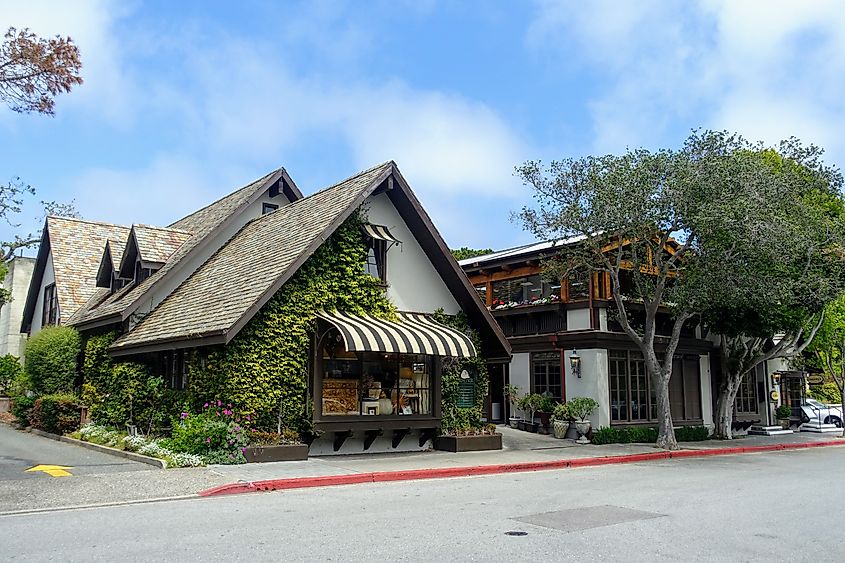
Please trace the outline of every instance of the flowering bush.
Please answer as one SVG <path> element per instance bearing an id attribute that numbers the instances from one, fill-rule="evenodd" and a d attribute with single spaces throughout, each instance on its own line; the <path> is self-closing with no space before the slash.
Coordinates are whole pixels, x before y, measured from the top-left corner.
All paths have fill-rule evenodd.
<path id="1" fill-rule="evenodd" d="M 173 423 L 172 438 L 169 442 L 170 447 L 176 452 L 199 455 L 204 457 L 208 463 L 246 463 L 242 452 L 248 443 L 248 430 L 234 413 L 231 404 L 225 405 L 219 401 L 204 404 L 202 413 L 194 414 L 183 412 Z"/>

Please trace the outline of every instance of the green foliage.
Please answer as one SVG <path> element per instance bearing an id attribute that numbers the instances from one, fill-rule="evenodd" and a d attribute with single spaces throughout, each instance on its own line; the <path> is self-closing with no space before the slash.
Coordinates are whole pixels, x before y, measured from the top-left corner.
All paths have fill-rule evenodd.
<path id="1" fill-rule="evenodd" d="M 18 395 L 20 396 L 14 396 L 12 403 L 12 413 L 15 417 L 19 425 L 23 427 L 27 426 L 28 424 L 29 415 L 37 399 L 33 396 Z"/>
<path id="2" fill-rule="evenodd" d="M 808 394 L 810 398 L 812 398 L 827 404 L 841 404 L 842 400 L 842 395 L 838 386 L 833 381 L 827 381 L 820 385 L 810 385 Z"/>
<path id="3" fill-rule="evenodd" d="M 573 418 L 569 411 L 568 403 L 557 403 L 553 410 L 552 421 L 569 421 Z"/>
<path id="4" fill-rule="evenodd" d="M 138 425 L 143 431 L 148 433 L 165 425 L 180 408 L 178 396 L 171 390 L 164 389 L 164 383 L 161 377 L 152 375 L 146 365 L 130 362 L 114 363 L 108 354 L 108 349 L 117 337 L 117 333 L 112 332 L 90 337 L 86 342 L 82 369 L 83 377 L 82 400 L 88 406 L 91 419 L 99 424 L 117 427 L 121 427 L 128 423 Z"/>
<path id="5" fill-rule="evenodd" d="M 303 432 L 309 432 L 310 416 L 307 393 L 308 356 L 317 310 L 341 310 L 354 315 L 366 314 L 389 319 L 395 318 L 395 309 L 385 296 L 381 281 L 363 271 L 362 265 L 365 261 L 366 249 L 360 231 L 362 216 L 357 212 L 343 223 L 228 345 L 216 347 L 192 360 L 189 369 L 189 384 L 194 406 L 218 398 L 233 405 L 239 416 L 252 416 L 255 427 L 262 430 L 276 430 L 279 426 Z"/>
<path id="6" fill-rule="evenodd" d="M 526 413 L 528 422 L 533 422 L 534 413 L 538 410 L 543 401 L 543 396 L 540 394 L 533 393 L 525 395 L 518 400 L 518 407 Z"/>
<path id="7" fill-rule="evenodd" d="M 173 423 L 172 436 L 166 446 L 176 452 L 200 455 L 210 463 L 246 463 L 242 450 L 249 443 L 249 431 L 234 413 L 231 405 L 224 405 L 221 400 L 205 405 L 200 414 L 182 413 Z"/>
<path id="8" fill-rule="evenodd" d="M 4 396 L 10 393 L 13 382 L 18 379 L 23 371 L 18 358 L 10 353 L 4 356 L 0 356 L 0 396 Z"/>
<path id="9" fill-rule="evenodd" d="M 48 432 L 61 435 L 71 432 L 79 428 L 81 412 L 81 404 L 78 397 L 69 393 L 56 393 L 44 395 L 36 399 L 28 417 L 29 422 L 32 427 Z"/>
<path id="10" fill-rule="evenodd" d="M 592 397 L 574 397 L 567 402 L 567 413 L 575 419 L 583 421 L 587 419 L 590 415 L 599 405 Z"/>
<path id="11" fill-rule="evenodd" d="M 545 393 L 541 395 L 541 399 L 540 403 L 538 407 L 538 411 L 546 413 L 552 413 L 555 408 L 557 403 L 553 397 L 550 393 Z"/>
<path id="12" fill-rule="evenodd" d="M 457 261 L 493 253 L 493 249 L 474 249 L 466 247 L 462 247 L 458 249 L 452 249 L 451 252 Z"/>
<path id="13" fill-rule="evenodd" d="M 790 418 L 791 414 L 791 408 L 787 405 L 781 405 L 777 407 L 775 413 L 777 419 L 785 419 Z"/>
<path id="14" fill-rule="evenodd" d="M 442 367 L 441 406 L 442 415 L 441 428 L 445 434 L 464 433 L 483 430 L 484 424 L 482 420 L 484 399 L 488 393 L 489 379 L 486 363 L 483 357 L 478 356 L 471 358 L 444 358 Z M 466 334 L 472 341 L 477 351 L 481 349 L 480 339 L 476 331 L 471 328 L 464 314 L 447 315 L 441 308 L 434 313 L 434 319 L 438 322 Z M 465 369 L 474 382 L 473 407 L 458 407 L 458 401 L 460 384 L 461 380 L 460 375 Z"/>
<path id="15" fill-rule="evenodd" d="M 72 391 L 75 383 L 77 364 L 77 358 L 80 352 L 80 338 L 78 332 L 71 327 L 52 326 L 44 328 L 27 341 L 25 356 L 25 369 L 31 379 L 35 391 L 39 394 L 66 392 Z"/>
<path id="16" fill-rule="evenodd" d="M 591 440 L 593 444 L 600 445 L 608 444 L 645 443 L 652 443 L 656 441 L 658 434 L 658 429 L 651 427 L 630 426 L 632 427 L 604 427 L 594 430 Z M 686 426 L 675 429 L 676 438 L 680 442 L 704 441 L 709 439 L 709 429 L 704 426 Z"/>

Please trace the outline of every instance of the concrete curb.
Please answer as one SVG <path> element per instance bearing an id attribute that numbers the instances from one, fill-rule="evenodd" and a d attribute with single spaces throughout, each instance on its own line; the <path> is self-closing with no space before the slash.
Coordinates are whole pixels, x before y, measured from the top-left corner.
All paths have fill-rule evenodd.
<path id="1" fill-rule="evenodd" d="M 226 484 L 199 492 L 198 495 L 204 497 L 255 492 L 396 481 L 448 478 L 561 469 L 631 463 L 660 460 L 793 450 L 832 446 L 845 446 L 845 440 L 838 439 L 814 442 L 731 447 L 699 450 L 687 450 L 644 453 L 616 456 L 491 465 L 375 472 L 311 477 L 288 478 Z"/>
<path id="2" fill-rule="evenodd" d="M 98 452 L 123 458 L 153 466 L 160 469 L 167 469 L 166 461 L 133 452 L 130 452 L 79 440 L 46 432 L 32 428 L 28 428 L 29 432 L 40 436 L 62 442 L 68 443 Z"/>

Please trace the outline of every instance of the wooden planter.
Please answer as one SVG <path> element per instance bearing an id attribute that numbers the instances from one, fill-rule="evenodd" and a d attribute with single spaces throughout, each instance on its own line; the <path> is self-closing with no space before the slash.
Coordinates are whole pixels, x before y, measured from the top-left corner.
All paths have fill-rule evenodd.
<path id="1" fill-rule="evenodd" d="M 307 460 L 309 451 L 308 445 L 302 444 L 295 444 L 291 445 L 283 445 L 253 446 L 247 447 L 244 453 L 246 460 L 251 463 L 271 462 L 280 461 L 294 461 Z"/>
<path id="2" fill-rule="evenodd" d="M 492 435 L 466 436 L 440 436 L 435 438 L 433 447 L 437 450 L 453 452 L 486 451 L 484 450 L 502 450 L 502 434 L 494 434 Z"/>

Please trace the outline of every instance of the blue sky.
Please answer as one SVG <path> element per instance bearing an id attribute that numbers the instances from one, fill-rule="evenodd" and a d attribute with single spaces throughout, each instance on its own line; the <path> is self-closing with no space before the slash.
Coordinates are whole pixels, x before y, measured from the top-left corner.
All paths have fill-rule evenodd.
<path id="1" fill-rule="evenodd" d="M 19 176 L 39 189 L 41 199 L 74 200 L 85 218 L 122 223 L 166 224 L 278 166 L 284 166 L 306 194 L 389 158 L 397 162 L 450 246 L 506 247 L 530 241 L 530 236 L 509 220 L 509 214 L 531 199 L 512 170 L 521 161 L 623 151 L 625 147 L 678 147 L 692 128 L 728 129 L 768 143 L 793 135 L 826 148 L 828 162 L 842 165 L 845 147 L 845 3 L 834 0 L 805 2 L 704 0 L 700 1 L 441 1 L 431 0 L 280 2 L 114 2 L 105 0 L 0 2 L 0 22 L 46 35 L 72 35 L 82 50 L 85 84 L 57 101 L 56 117 L 17 114 L 0 107 L 0 178 Z M 20 230 L 34 224 L 37 202 L 29 202 Z"/>

